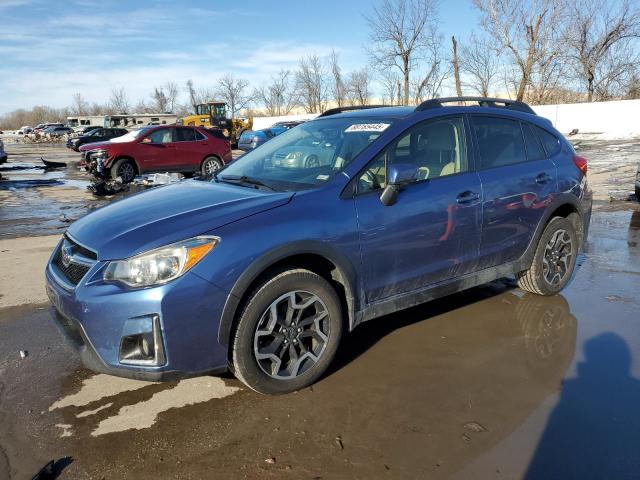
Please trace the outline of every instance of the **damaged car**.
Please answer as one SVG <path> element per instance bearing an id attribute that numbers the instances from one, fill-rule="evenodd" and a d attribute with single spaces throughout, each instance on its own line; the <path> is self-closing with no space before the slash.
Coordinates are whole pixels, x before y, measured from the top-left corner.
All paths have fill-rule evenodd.
<path id="1" fill-rule="evenodd" d="M 210 176 L 232 160 L 231 147 L 228 140 L 221 139 L 205 128 L 173 125 L 161 125 L 134 130 L 124 135 L 105 142 L 88 144 L 80 147 L 86 170 L 99 179 L 114 179 L 119 177 L 123 183 L 129 183 L 138 175 L 155 172 L 177 172 L 189 174 L 198 173 Z"/>

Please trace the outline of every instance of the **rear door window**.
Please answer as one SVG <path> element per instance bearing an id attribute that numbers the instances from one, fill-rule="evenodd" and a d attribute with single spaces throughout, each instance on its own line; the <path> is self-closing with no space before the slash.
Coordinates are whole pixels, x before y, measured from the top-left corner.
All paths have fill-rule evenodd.
<path id="1" fill-rule="evenodd" d="M 482 169 L 498 167 L 526 162 L 527 158 L 523 136 L 519 121 L 500 117 L 486 116 L 473 116 L 473 128 L 477 141 L 480 158 L 480 165 Z"/>
<path id="2" fill-rule="evenodd" d="M 533 128 L 530 124 L 522 123 L 522 127 L 526 145 L 527 154 L 528 160 L 541 160 L 546 158 L 546 156 L 538 137 L 532 129 Z"/>
<path id="3" fill-rule="evenodd" d="M 534 126 L 534 128 L 537 132 L 540 139 L 541 140 L 547 155 L 547 157 L 551 157 L 557 154 L 560 150 L 560 141 L 557 137 L 546 130 L 540 127 Z"/>
<path id="4" fill-rule="evenodd" d="M 190 128 L 176 128 L 176 142 L 190 142 L 196 140 L 195 130 Z"/>

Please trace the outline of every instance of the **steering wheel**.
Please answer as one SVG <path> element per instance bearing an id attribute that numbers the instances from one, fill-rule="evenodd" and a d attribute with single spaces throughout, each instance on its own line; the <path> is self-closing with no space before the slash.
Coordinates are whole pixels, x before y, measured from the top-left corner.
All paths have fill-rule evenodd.
<path id="1" fill-rule="evenodd" d="M 374 174 L 371 170 L 367 170 L 364 174 L 366 178 L 361 178 L 361 180 L 371 185 L 371 190 L 381 188 L 377 175 Z"/>
<path id="2" fill-rule="evenodd" d="M 319 165 L 319 159 L 315 154 L 314 156 L 313 154 L 308 156 L 305 160 L 304 164 L 306 168 L 311 168 L 318 167 Z"/>

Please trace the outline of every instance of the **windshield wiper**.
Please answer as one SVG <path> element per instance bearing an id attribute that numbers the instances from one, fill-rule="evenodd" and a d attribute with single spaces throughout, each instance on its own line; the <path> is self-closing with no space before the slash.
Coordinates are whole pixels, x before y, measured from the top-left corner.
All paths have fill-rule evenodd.
<path id="1" fill-rule="evenodd" d="M 215 177 L 216 180 L 240 185 L 250 185 L 256 187 L 263 187 L 268 189 L 272 191 L 278 191 L 271 186 L 266 184 L 260 180 L 255 178 L 249 177 L 244 175 L 242 176 L 235 176 L 227 175 L 225 176 Z"/>

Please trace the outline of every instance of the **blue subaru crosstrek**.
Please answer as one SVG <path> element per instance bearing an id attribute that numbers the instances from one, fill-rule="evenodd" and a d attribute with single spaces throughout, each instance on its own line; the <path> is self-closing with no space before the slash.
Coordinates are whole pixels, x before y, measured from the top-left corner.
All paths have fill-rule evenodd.
<path id="1" fill-rule="evenodd" d="M 246 385 L 262 393 L 284 393 L 307 386 L 319 378 L 332 361 L 342 336 L 362 322 L 506 276 L 515 276 L 521 289 L 544 295 L 555 295 L 570 281 L 586 238 L 591 214 L 591 193 L 587 184 L 587 164 L 545 118 L 539 118 L 527 104 L 508 100 L 469 97 L 431 100 L 416 107 L 354 108 L 335 109 L 280 135 L 225 167 L 209 180 L 191 180 L 137 194 L 99 209 L 72 224 L 55 250 L 46 269 L 47 289 L 55 318 L 90 369 L 126 377 L 161 380 L 232 370 Z"/>

